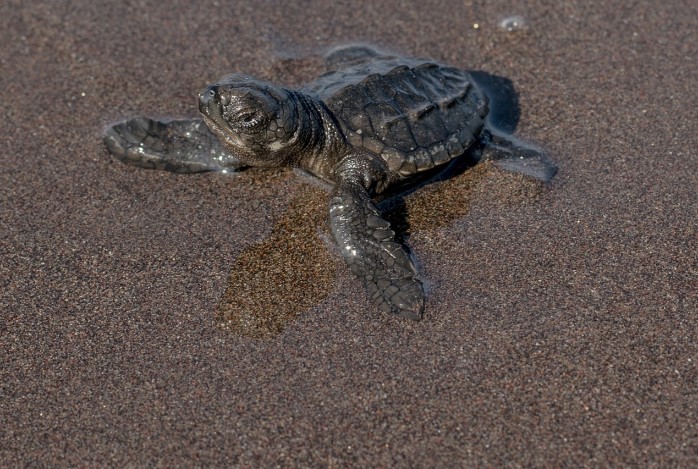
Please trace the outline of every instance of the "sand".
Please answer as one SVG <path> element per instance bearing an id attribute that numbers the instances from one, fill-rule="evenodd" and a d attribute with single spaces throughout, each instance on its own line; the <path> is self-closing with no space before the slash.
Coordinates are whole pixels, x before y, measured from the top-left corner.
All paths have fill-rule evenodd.
<path id="1" fill-rule="evenodd" d="M 0 85 L 3 115 L 0 131 L 0 466 L 392 466 L 638 466 L 689 467 L 698 465 L 698 226 L 698 92 L 698 9 L 693 1 L 614 2 L 466 1 L 382 2 L 381 6 L 358 6 L 353 2 L 201 2 L 51 2 L 6 0 L 0 4 Z M 400 213 L 429 290 L 424 321 L 415 323 L 377 313 L 331 244 L 322 211 L 327 189 L 291 172 L 183 176 L 128 167 L 110 158 L 100 139 L 105 126 L 140 113 L 158 117 L 194 117 L 196 90 L 230 71 L 242 71 L 287 85 L 298 85 L 322 72 L 322 52 L 333 45 L 359 41 L 511 79 L 522 107 L 516 134 L 547 149 L 561 170 L 548 186 L 486 165 L 405 197 Z M 237 308 L 237 324 L 221 327 L 221 315 Z M 502 18 L 521 16 L 512 32 L 500 26 Z"/>

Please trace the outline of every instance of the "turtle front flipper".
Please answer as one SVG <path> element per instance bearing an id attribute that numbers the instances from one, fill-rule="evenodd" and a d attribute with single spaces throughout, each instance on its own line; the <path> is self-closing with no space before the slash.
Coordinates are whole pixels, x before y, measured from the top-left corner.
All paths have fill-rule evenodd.
<path id="1" fill-rule="evenodd" d="M 414 320 L 421 320 L 424 304 L 424 293 L 422 283 L 417 279 L 415 267 L 404 248 L 396 242 L 389 223 L 382 218 L 364 186 L 357 180 L 343 179 L 336 186 L 330 204 L 330 226 L 344 258 L 351 271 L 363 280 L 368 293 L 374 303 L 383 310 Z"/>
<path id="2" fill-rule="evenodd" d="M 179 173 L 192 173 L 210 171 L 235 171 L 243 166 L 236 157 L 226 150 L 201 119 L 177 120 L 163 122 L 144 117 L 138 117 L 108 127 L 103 140 L 111 154 L 124 163 L 130 165 Z"/>
<path id="3" fill-rule="evenodd" d="M 531 145 L 524 143 L 513 136 L 488 129 L 484 131 L 481 140 L 483 145 L 482 152 L 482 160 L 491 160 L 497 166 L 506 170 L 523 174 L 548 183 L 557 172 L 557 167 L 543 151 Z"/>

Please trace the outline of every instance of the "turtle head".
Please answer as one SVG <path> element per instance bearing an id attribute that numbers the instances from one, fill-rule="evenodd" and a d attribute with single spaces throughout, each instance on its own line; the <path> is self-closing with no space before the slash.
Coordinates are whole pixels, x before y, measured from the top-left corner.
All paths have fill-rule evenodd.
<path id="1" fill-rule="evenodd" d="M 298 136 L 299 121 L 298 100 L 292 92 L 268 83 L 243 74 L 232 74 L 223 78 L 220 82 L 210 85 L 199 93 L 199 109 L 209 127 L 224 145 L 244 163 L 251 166 L 278 166 L 293 165 L 295 154 L 293 148 Z"/>

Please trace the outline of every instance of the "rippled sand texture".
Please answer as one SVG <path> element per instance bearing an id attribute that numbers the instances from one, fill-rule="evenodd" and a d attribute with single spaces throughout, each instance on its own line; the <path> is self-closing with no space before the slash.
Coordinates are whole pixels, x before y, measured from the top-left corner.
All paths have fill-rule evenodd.
<path id="1" fill-rule="evenodd" d="M 698 261 L 698 157 L 697 101 L 698 9 L 695 1 L 634 2 L 386 1 L 374 5 L 326 1 L 181 3 L 0 1 L 0 87 L 3 107 L 0 141 L 0 467 L 49 466 L 448 467 L 458 463 L 470 467 L 696 467 L 698 463 Z M 416 324 L 376 312 L 330 242 L 326 225 L 327 190 L 287 170 L 185 176 L 128 167 L 110 158 L 100 138 L 108 124 L 141 114 L 159 117 L 195 117 L 195 93 L 208 83 L 236 70 L 295 87 L 325 71 L 321 54 L 331 46 L 358 41 L 508 78 L 517 92 L 519 108 L 497 114 L 522 138 L 546 148 L 561 170 L 548 186 L 486 164 L 384 204 L 416 258 L 428 292 L 424 320 Z"/>

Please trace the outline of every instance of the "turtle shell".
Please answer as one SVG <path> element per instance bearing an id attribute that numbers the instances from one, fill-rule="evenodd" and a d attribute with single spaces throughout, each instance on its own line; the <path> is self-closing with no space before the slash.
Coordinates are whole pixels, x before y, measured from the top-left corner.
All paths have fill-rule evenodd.
<path id="1" fill-rule="evenodd" d="M 379 57 L 324 74 L 301 90 L 320 98 L 336 118 L 349 144 L 363 148 L 383 158 L 391 170 L 405 177 L 443 164 L 463 154 L 479 136 L 488 110 L 487 99 L 466 71 L 420 60 L 391 57 Z"/>

